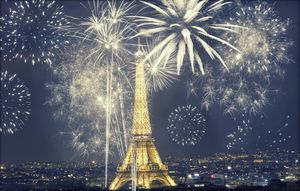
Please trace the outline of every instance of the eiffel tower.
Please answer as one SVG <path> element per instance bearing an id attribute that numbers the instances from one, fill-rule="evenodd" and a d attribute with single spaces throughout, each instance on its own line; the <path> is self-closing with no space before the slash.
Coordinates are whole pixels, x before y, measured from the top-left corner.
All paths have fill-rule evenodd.
<path id="1" fill-rule="evenodd" d="M 162 163 L 162 162 L 154 143 L 155 141 L 151 136 L 152 133 L 149 116 L 146 88 L 144 72 L 144 65 L 141 58 L 142 54 L 140 48 L 136 55 L 137 56 L 136 63 L 135 94 L 134 110 L 133 119 L 133 124 L 131 134 L 131 140 L 130 145 L 124 159 L 122 163 L 118 168 L 116 177 L 112 182 L 109 188 L 111 190 L 117 190 L 129 182 L 132 182 L 132 186 L 135 186 L 148 189 L 153 187 L 157 183 L 163 186 L 174 186 L 176 185 L 174 181 L 168 174 L 168 167 Z"/>

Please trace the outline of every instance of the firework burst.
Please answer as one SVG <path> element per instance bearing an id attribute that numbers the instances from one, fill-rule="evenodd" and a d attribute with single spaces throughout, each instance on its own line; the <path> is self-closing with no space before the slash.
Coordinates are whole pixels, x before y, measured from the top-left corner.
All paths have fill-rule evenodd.
<path id="1" fill-rule="evenodd" d="M 28 120 L 30 115 L 31 95 L 28 88 L 24 84 L 15 74 L 11 75 L 6 70 L 1 73 L 1 125 L 0 132 L 5 133 L 13 134 L 20 129 L 22 129 L 26 120 Z"/>
<path id="2" fill-rule="evenodd" d="M 124 59 L 130 55 L 134 55 L 128 49 L 128 47 L 134 45 L 129 41 L 134 34 L 134 24 L 127 19 L 125 19 L 126 14 L 133 8 L 132 3 L 127 3 L 123 1 L 118 3 L 114 1 L 108 1 L 104 3 L 99 1 L 89 1 L 88 8 L 91 12 L 91 16 L 84 18 L 77 18 L 71 17 L 72 22 L 68 25 L 59 28 L 63 33 L 67 33 L 69 36 L 75 37 L 89 43 L 91 46 L 91 50 L 88 57 L 96 58 L 96 61 L 101 61 L 105 60 L 110 64 L 112 59 L 119 63 L 121 62 L 125 64 Z M 117 69 L 117 66 L 113 67 Z"/>
<path id="3" fill-rule="evenodd" d="M 205 135 L 206 131 L 206 120 L 199 110 L 195 106 L 189 105 L 185 105 L 187 106 L 181 106 L 175 109 L 169 116 L 167 129 L 169 133 L 172 140 L 179 145 L 186 146 L 193 146 L 197 144 L 202 138 Z"/>
<path id="4" fill-rule="evenodd" d="M 203 49 L 211 59 L 216 59 L 220 61 L 227 70 L 227 67 L 221 55 L 209 44 L 208 39 L 225 45 L 238 52 L 240 51 L 228 42 L 212 34 L 213 31 L 226 31 L 235 32 L 235 29 L 240 28 L 238 25 L 233 25 L 226 23 L 222 23 L 216 24 L 214 14 L 224 6 L 231 3 L 223 0 L 218 1 L 209 5 L 207 0 L 192 0 L 172 1 L 162 0 L 162 7 L 148 2 L 142 1 L 142 3 L 155 10 L 157 17 L 141 16 L 135 16 L 137 22 L 140 22 L 139 26 L 140 31 L 137 35 L 151 36 L 156 35 L 161 40 L 146 57 L 145 60 L 149 59 L 154 54 L 160 52 L 160 55 L 156 61 L 156 65 L 160 64 L 162 60 L 166 60 L 163 65 L 166 65 L 172 53 L 176 53 L 177 67 L 177 73 L 179 74 L 184 62 L 184 58 L 188 57 L 193 72 L 195 71 L 194 66 L 197 63 L 202 74 L 204 74 L 204 68 L 202 58 L 203 56 L 198 53 L 200 49 Z"/>
<path id="5" fill-rule="evenodd" d="M 56 4 L 54 0 L 50 1 L 42 0 L 27 0 L 25 1 L 17 1 L 13 3 L 11 2 L 6 5 L 9 6 L 8 11 L 1 19 L 1 25 L 0 29 L 2 33 L 0 41 L 1 43 L 1 50 L 3 53 L 3 57 L 4 61 L 11 61 L 18 59 L 31 64 L 43 63 L 52 64 L 57 52 L 59 52 L 62 46 L 69 44 L 69 42 L 64 34 L 57 33 L 57 29 L 62 26 L 68 24 L 68 22 L 63 12 L 63 7 Z"/>
<path id="6" fill-rule="evenodd" d="M 252 2 L 245 5 L 238 3 L 234 16 L 230 17 L 230 22 L 244 27 L 237 30 L 237 34 L 227 33 L 223 34 L 226 39 L 240 50 L 239 54 L 231 50 L 224 52 L 224 59 L 228 66 L 230 73 L 226 71 L 222 68 L 218 68 L 217 71 L 211 68 L 206 76 L 203 89 L 204 94 L 202 104 L 207 109 L 212 104 L 216 102 L 223 106 L 224 112 L 233 115 L 237 113 L 247 113 L 256 114 L 261 113 L 264 108 L 270 103 L 270 98 L 278 92 L 278 88 L 273 85 L 278 80 L 283 79 L 285 72 L 285 66 L 290 60 L 288 57 L 288 50 L 292 43 L 287 38 L 287 30 L 289 26 L 289 20 L 284 21 L 277 16 L 272 6 L 265 2 Z"/>
<path id="7" fill-rule="evenodd" d="M 277 73 L 280 77 L 285 73 L 281 65 L 284 64 L 289 63 L 288 51 L 292 44 L 292 43 L 287 37 L 287 33 L 290 23 L 289 19 L 284 20 L 279 17 L 274 9 L 273 5 L 269 4 L 266 2 L 258 2 L 246 4 L 237 3 L 237 9 L 234 13 L 234 16 L 230 17 L 230 21 L 236 24 L 244 27 L 245 28 L 238 29 L 236 34 L 228 33 L 224 33 L 224 36 L 237 47 L 241 51 L 238 53 L 229 50 L 225 56 L 228 64 L 228 67 L 234 70 L 244 71 L 246 69 L 250 73 L 255 71 L 257 75 L 264 76 L 267 80 Z"/>
<path id="8" fill-rule="evenodd" d="M 77 151 L 79 156 L 93 156 L 103 153 L 104 147 L 103 140 L 105 140 L 105 126 L 107 107 L 106 108 L 107 100 L 107 95 L 106 80 L 107 82 L 106 67 L 96 64 L 94 60 L 86 59 L 85 54 L 91 49 L 83 48 L 82 44 L 71 49 L 67 55 L 72 55 L 71 58 L 66 58 L 66 63 L 51 67 L 54 71 L 54 81 L 47 85 L 51 93 L 48 103 L 57 109 L 54 115 L 56 119 L 68 119 L 69 129 L 62 134 L 70 138 L 70 142 L 73 148 Z M 125 150 L 124 138 L 129 139 L 123 136 L 125 130 L 128 136 L 128 127 L 130 127 L 130 122 L 127 121 L 127 115 L 130 115 L 131 101 L 132 96 L 131 87 L 122 78 L 121 69 L 114 73 L 113 82 L 111 103 L 112 121 L 111 125 L 112 131 L 110 135 L 113 147 L 112 151 L 122 156 Z"/>

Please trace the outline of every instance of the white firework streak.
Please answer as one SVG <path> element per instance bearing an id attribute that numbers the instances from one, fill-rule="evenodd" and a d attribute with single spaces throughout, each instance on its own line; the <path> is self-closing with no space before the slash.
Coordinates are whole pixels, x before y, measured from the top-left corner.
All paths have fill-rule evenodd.
<path id="1" fill-rule="evenodd" d="M 152 3 L 141 1 L 146 5 L 155 10 L 156 17 L 142 16 L 135 16 L 135 21 L 140 23 L 138 26 L 140 30 L 137 36 L 156 36 L 161 40 L 145 58 L 145 61 L 158 52 L 161 54 L 161 58 L 168 60 L 172 53 L 176 52 L 177 66 L 177 73 L 179 74 L 184 62 L 185 57 L 188 57 L 193 73 L 195 72 L 194 66 L 196 61 L 203 76 L 205 73 L 202 59 L 203 55 L 199 53 L 199 48 L 196 47 L 198 46 L 202 48 L 212 60 L 215 59 L 219 60 L 226 69 L 228 69 L 221 55 L 209 44 L 208 39 L 222 44 L 238 52 L 240 51 L 231 44 L 228 41 L 214 35 L 211 31 L 219 31 L 236 32 L 236 29 L 242 28 L 241 26 L 225 23 L 215 23 L 215 13 L 224 6 L 229 4 L 232 2 L 227 2 L 223 0 L 218 1 L 209 5 L 208 5 L 208 0 L 183 0 L 179 1 L 175 0 L 162 0 L 162 5 L 161 7 Z M 159 65 L 159 58 L 156 64 Z"/>

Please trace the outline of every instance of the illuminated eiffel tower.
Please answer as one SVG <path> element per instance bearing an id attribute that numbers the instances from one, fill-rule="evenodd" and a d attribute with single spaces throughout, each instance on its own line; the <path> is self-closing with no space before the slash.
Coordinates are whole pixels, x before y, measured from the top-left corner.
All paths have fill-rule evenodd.
<path id="1" fill-rule="evenodd" d="M 174 181 L 168 174 L 168 167 L 162 163 L 162 162 L 154 143 L 155 141 L 151 136 L 152 132 L 150 123 L 147 99 L 146 87 L 144 73 L 144 65 L 141 58 L 141 53 L 140 48 L 137 53 L 136 68 L 135 91 L 135 99 L 134 106 L 133 123 L 131 135 L 131 140 L 130 145 L 124 159 L 122 163 L 118 168 L 117 175 L 110 185 L 109 190 L 117 190 L 129 182 L 131 182 L 133 186 L 137 186 L 141 188 L 152 188 L 155 184 L 159 183 L 163 186 L 174 186 L 176 185 Z"/>

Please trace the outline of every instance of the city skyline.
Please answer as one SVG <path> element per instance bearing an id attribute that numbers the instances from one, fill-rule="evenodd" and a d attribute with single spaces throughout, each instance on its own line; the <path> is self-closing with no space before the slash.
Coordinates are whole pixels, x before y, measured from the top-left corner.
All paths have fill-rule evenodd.
<path id="1" fill-rule="evenodd" d="M 185 185 L 189 188 L 196 188 L 201 189 L 201 187 L 211 188 L 213 190 L 222 185 L 226 183 L 228 189 L 232 189 L 238 186 L 258 186 L 266 186 L 275 178 L 279 178 L 284 182 L 299 180 L 299 152 L 282 151 L 272 151 L 249 153 L 233 154 L 235 155 L 217 153 L 209 157 L 202 158 L 197 156 L 180 158 L 174 157 L 169 157 L 164 160 L 169 165 L 169 172 L 178 185 Z M 0 176 L 4 177 L 2 184 L 2 188 L 11 189 L 19 188 L 24 189 L 34 186 L 39 189 L 55 189 L 60 188 L 64 189 L 87 188 L 96 188 L 104 186 L 104 168 L 103 164 L 92 161 L 86 162 L 35 162 L 19 164 L 6 164 L 1 166 Z M 111 181 L 115 175 L 111 174 L 108 179 Z M 116 166 L 110 166 L 110 170 L 115 170 Z M 15 182 L 17 177 L 17 184 L 11 184 L 11 180 Z M 214 185 L 209 185 L 210 180 Z M 294 187 L 298 186 L 295 183 Z"/>

